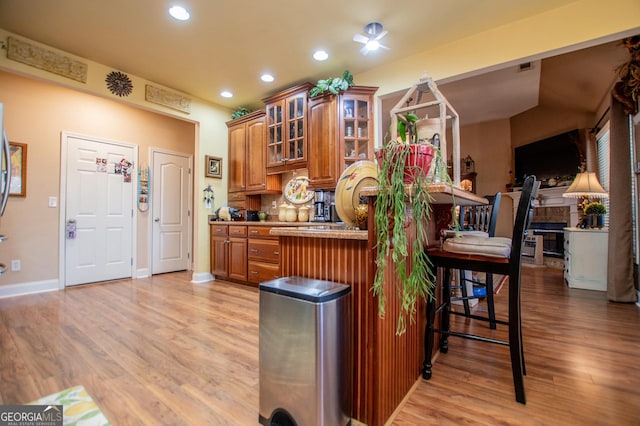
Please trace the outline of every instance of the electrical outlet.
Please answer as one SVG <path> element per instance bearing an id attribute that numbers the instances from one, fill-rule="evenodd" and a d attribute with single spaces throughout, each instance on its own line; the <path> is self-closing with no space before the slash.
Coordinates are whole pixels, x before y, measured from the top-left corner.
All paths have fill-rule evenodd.
<path id="1" fill-rule="evenodd" d="M 21 270 L 21 261 L 19 260 L 11 260 L 11 271 L 12 271 L 16 272 Z"/>
<path id="2" fill-rule="evenodd" d="M 277 203 L 274 199 L 274 201 L 272 201 L 272 208 L 275 209 L 277 208 Z"/>

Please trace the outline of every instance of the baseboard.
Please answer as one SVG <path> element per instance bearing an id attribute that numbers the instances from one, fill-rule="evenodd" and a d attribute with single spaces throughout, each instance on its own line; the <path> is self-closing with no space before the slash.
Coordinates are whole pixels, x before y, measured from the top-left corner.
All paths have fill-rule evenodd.
<path id="1" fill-rule="evenodd" d="M 214 276 L 209 272 L 198 273 L 194 272 L 192 275 L 192 279 L 191 282 L 194 283 L 204 283 L 209 282 L 214 280 Z"/>
<path id="2" fill-rule="evenodd" d="M 0 286 L 0 298 L 6 298 L 25 295 L 59 290 L 59 284 L 57 279 L 51 280 L 37 281 L 25 283 L 12 284 Z"/>
<path id="3" fill-rule="evenodd" d="M 138 279 L 142 278 L 146 278 L 150 276 L 150 272 L 148 268 L 142 268 L 137 270 L 136 269 L 136 273 L 135 278 L 139 278 Z"/>
<path id="4" fill-rule="evenodd" d="M 636 304 L 639 308 L 640 306 L 640 290 L 637 290 L 637 299 Z"/>

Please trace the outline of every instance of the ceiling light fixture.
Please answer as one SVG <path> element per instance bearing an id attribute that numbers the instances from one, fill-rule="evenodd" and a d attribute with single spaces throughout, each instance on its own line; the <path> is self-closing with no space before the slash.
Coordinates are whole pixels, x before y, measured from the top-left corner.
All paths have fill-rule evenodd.
<path id="1" fill-rule="evenodd" d="M 381 48 L 388 50 L 389 48 L 381 43 L 380 40 L 385 37 L 388 32 L 384 29 L 382 24 L 378 22 L 370 22 L 364 26 L 363 34 L 355 34 L 352 40 L 365 45 L 359 50 L 363 55 L 367 55 L 370 51 L 375 51 Z"/>
<path id="2" fill-rule="evenodd" d="M 229 91 L 222 91 L 220 94 L 221 96 L 225 98 L 229 98 L 233 97 L 233 94 Z"/>
<path id="3" fill-rule="evenodd" d="M 185 21 L 189 19 L 190 19 L 190 14 L 184 7 L 175 5 L 169 9 L 169 14 L 174 18 L 181 21 Z"/>
<path id="4" fill-rule="evenodd" d="M 260 76 L 261 80 L 265 82 L 273 82 L 274 80 L 274 76 L 270 74 L 266 73 L 265 73 Z"/>
<path id="5" fill-rule="evenodd" d="M 371 40 L 367 42 L 365 46 L 368 51 L 374 51 L 379 49 L 380 47 L 380 43 L 376 40 Z"/>
<path id="6" fill-rule="evenodd" d="M 319 50 L 313 53 L 313 58 L 318 61 L 323 61 L 327 59 L 328 59 L 328 54 L 326 51 L 322 50 Z"/>

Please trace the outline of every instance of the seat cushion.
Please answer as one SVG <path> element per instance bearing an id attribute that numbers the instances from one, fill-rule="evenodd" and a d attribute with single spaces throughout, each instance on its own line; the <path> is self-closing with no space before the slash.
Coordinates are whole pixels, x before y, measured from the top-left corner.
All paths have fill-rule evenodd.
<path id="1" fill-rule="evenodd" d="M 456 238 L 450 238 L 444 241 L 443 246 L 443 250 L 453 253 L 490 256 L 490 257 L 507 258 L 510 256 L 511 248 L 511 239 L 502 237 L 486 237 L 464 234 Z"/>
<path id="2" fill-rule="evenodd" d="M 490 235 L 486 232 L 482 231 L 476 231 L 472 230 L 466 231 L 459 231 L 447 229 L 442 231 L 442 234 L 444 238 L 451 238 L 456 236 L 457 235 L 471 235 L 484 237 L 488 237 Z"/>

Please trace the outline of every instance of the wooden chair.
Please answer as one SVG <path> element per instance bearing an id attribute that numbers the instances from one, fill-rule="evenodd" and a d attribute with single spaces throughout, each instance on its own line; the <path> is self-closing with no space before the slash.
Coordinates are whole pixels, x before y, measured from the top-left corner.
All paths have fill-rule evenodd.
<path id="1" fill-rule="evenodd" d="M 521 255 L 523 243 L 533 212 L 533 202 L 539 185 L 534 176 L 530 176 L 525 181 L 517 211 L 512 238 L 467 236 L 445 240 L 441 249 L 429 249 L 427 253 L 436 268 L 444 268 L 442 287 L 442 302 L 436 307 L 435 299 L 430 299 L 427 304 L 427 323 L 425 329 L 425 359 L 422 372 L 423 379 L 430 379 L 432 374 L 432 355 L 435 331 L 440 333 L 439 351 L 444 354 L 448 351 L 448 337 L 453 336 L 509 346 L 516 401 L 526 404 L 523 377 L 526 373 L 523 349 L 520 304 L 520 295 Z M 508 326 L 508 341 L 450 330 L 451 294 L 451 269 L 466 270 L 505 275 L 509 277 L 508 321 L 496 320 L 497 324 Z M 434 324 L 437 311 L 441 316 L 440 328 L 436 329 Z M 480 320 L 489 320 L 480 316 Z"/>
<path id="2" fill-rule="evenodd" d="M 462 235 L 476 235 L 490 237 L 494 237 L 501 200 L 501 193 L 499 192 L 492 196 L 485 196 L 489 201 L 488 205 L 466 206 L 460 206 L 459 223 Z M 473 287 L 484 289 L 487 302 L 488 316 L 491 330 L 496 328 L 494 303 L 493 300 L 493 274 L 489 273 L 485 274 L 485 280 L 484 282 L 471 278 L 467 278 L 467 270 L 458 270 L 458 285 L 456 287 L 460 289 L 461 297 L 452 297 L 452 301 L 458 300 L 462 302 L 464 313 L 452 311 L 455 314 L 473 318 L 470 307 L 470 300 L 482 297 L 474 294 L 468 294 L 467 282 Z"/>

